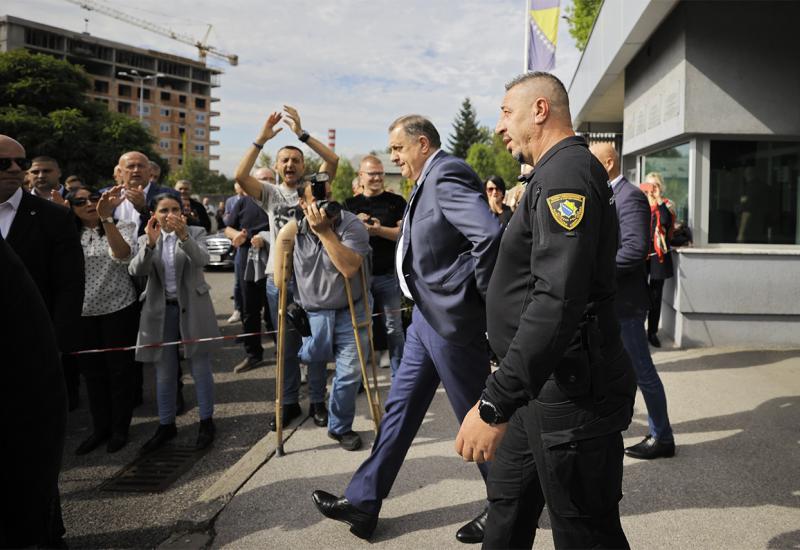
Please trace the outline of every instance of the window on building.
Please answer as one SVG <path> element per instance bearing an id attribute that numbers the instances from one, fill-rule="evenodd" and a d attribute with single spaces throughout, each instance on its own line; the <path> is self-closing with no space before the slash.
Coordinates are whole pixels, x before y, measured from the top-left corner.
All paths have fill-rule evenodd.
<path id="1" fill-rule="evenodd" d="M 186 112 L 182 111 L 179 111 L 179 117 L 182 121 L 183 120 L 186 118 Z"/>
<path id="2" fill-rule="evenodd" d="M 62 50 L 64 47 L 64 39 L 58 35 L 45 31 L 25 27 L 25 44 L 55 50 Z"/>
<path id="3" fill-rule="evenodd" d="M 151 91 L 149 89 L 145 88 L 144 88 L 142 93 L 140 94 L 142 95 L 144 100 L 150 100 L 151 95 Z M 140 88 L 137 92 L 136 94 L 137 98 L 138 98 L 142 89 Z"/>
<path id="4" fill-rule="evenodd" d="M 168 101 L 171 99 L 171 95 L 170 92 L 166 92 L 162 91 L 160 94 L 160 99 L 163 101 Z"/>
<path id="5" fill-rule="evenodd" d="M 117 107 L 118 112 L 123 114 L 130 115 L 132 111 L 131 110 L 131 103 L 122 101 L 119 101 Z"/>
<path id="6" fill-rule="evenodd" d="M 205 137 L 206 133 L 206 132 L 204 128 L 195 128 L 194 133 L 196 137 Z"/>
<path id="7" fill-rule="evenodd" d="M 202 98 L 195 98 L 195 107 L 199 109 L 205 109 L 206 105 L 206 100 Z"/>
<path id="8" fill-rule="evenodd" d="M 160 140 L 159 144 L 161 149 L 166 150 L 168 150 L 170 147 L 170 142 L 167 140 Z"/>
<path id="9" fill-rule="evenodd" d="M 142 114 L 145 116 L 149 116 L 151 113 L 151 107 L 148 105 L 143 105 L 142 108 Z"/>
<path id="10" fill-rule="evenodd" d="M 160 132 L 165 133 L 169 133 L 171 130 L 171 125 L 162 123 L 161 125 L 160 123 Z"/>
<path id="11" fill-rule="evenodd" d="M 182 94 L 180 95 L 179 96 L 179 103 L 181 104 L 185 104 L 187 100 L 187 96 Z"/>
<path id="12" fill-rule="evenodd" d="M 130 85 L 119 84 L 118 87 L 118 95 L 124 97 L 131 97 L 132 90 Z"/>
<path id="13" fill-rule="evenodd" d="M 195 152 L 201 152 L 201 153 L 205 151 L 205 145 L 194 145 L 194 148 Z"/>
<path id="14" fill-rule="evenodd" d="M 95 80 L 93 87 L 94 91 L 98 93 L 102 93 L 106 94 L 109 93 L 109 82 L 101 80 Z"/>
<path id="15" fill-rule="evenodd" d="M 644 157 L 642 178 L 643 182 L 646 175 L 652 172 L 660 173 L 665 185 L 664 196 L 674 204 L 678 219 L 684 222 L 688 221 L 688 194 L 689 172 L 689 154 L 690 148 L 688 142 L 648 154 Z"/>
<path id="16" fill-rule="evenodd" d="M 206 115 L 204 114 L 197 114 L 196 117 L 196 122 L 200 123 L 204 123 L 206 120 Z"/>
<path id="17" fill-rule="evenodd" d="M 170 109 L 165 108 L 161 108 L 160 111 L 160 115 L 165 117 L 169 117 L 170 115 Z"/>
<path id="18" fill-rule="evenodd" d="M 800 226 L 797 221 L 800 208 L 800 142 L 738 141 L 711 141 L 710 156 L 709 237 L 710 243 L 791 244 L 800 244 Z"/>

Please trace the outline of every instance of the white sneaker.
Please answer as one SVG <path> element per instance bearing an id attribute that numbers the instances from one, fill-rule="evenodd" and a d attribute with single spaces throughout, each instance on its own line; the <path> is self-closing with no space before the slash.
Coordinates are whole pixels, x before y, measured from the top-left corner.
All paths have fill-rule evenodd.
<path id="1" fill-rule="evenodd" d="M 234 310 L 232 314 L 228 319 L 227 322 L 230 323 L 235 323 L 241 321 L 241 315 L 240 311 L 236 310 Z"/>

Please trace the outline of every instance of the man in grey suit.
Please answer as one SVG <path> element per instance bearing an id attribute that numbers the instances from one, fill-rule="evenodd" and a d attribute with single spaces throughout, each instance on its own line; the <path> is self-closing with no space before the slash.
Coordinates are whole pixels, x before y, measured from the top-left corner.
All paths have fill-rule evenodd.
<path id="1" fill-rule="evenodd" d="M 438 387 L 442 381 L 459 423 L 480 397 L 484 382 L 490 371 L 485 336 L 486 327 L 485 296 L 497 254 L 502 228 L 490 210 L 479 178 L 465 162 L 440 150 L 439 134 L 431 122 L 417 114 L 398 118 L 388 129 L 392 161 L 401 168 L 402 175 L 416 182 L 403 217 L 401 235 L 396 248 L 396 264 L 401 290 L 415 305 L 400 365 L 396 372 L 385 407 L 386 411 L 370 456 L 358 469 L 341 499 L 324 491 L 314 491 L 313 498 L 322 515 L 350 524 L 350 532 L 367 540 L 373 533 L 383 500 L 387 496 Z M 485 517 L 483 513 L 459 530 L 456 537 L 463 542 L 482 541 Z M 487 465 L 479 465 L 481 474 L 486 479 Z"/>
<path id="2" fill-rule="evenodd" d="M 675 450 L 674 438 L 668 416 L 666 396 L 663 385 L 651 358 L 645 326 L 645 320 L 649 306 L 646 265 L 649 249 L 650 227 L 650 206 L 644 193 L 620 174 L 619 156 L 610 143 L 598 143 L 591 146 L 591 151 L 606 168 L 613 193 L 619 222 L 619 246 L 616 258 L 617 268 L 617 287 L 616 306 L 624 346 L 630 357 L 635 369 L 639 388 L 645 400 L 648 413 L 649 433 L 642 442 L 625 449 L 625 453 L 633 458 L 648 459 L 674 456 Z"/>

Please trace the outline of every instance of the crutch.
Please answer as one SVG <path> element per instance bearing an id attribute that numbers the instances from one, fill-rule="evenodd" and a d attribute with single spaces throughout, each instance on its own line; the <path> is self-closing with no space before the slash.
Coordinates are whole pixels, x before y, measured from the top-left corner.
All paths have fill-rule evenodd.
<path id="1" fill-rule="evenodd" d="M 291 227 L 287 224 L 279 231 L 275 250 L 276 260 L 283 259 L 280 266 L 280 280 L 276 282 L 278 289 L 278 351 L 275 363 L 275 434 L 278 439 L 277 455 L 281 457 L 285 454 L 283 450 L 283 369 L 286 358 L 286 303 L 289 290 L 289 282 L 292 272 L 292 253 L 294 246 L 294 234 L 297 230 L 296 223 Z"/>
<path id="2" fill-rule="evenodd" d="M 382 415 L 380 397 L 377 380 L 377 373 L 372 326 L 372 316 L 369 307 L 368 292 L 363 260 L 360 269 L 360 276 L 362 284 L 362 299 L 365 311 L 365 321 L 359 323 L 357 317 L 349 278 L 344 279 L 351 319 L 355 337 L 357 351 L 361 368 L 362 378 L 366 392 L 368 403 L 377 434 Z M 369 341 L 373 383 L 370 383 L 359 333 L 360 328 L 367 328 Z"/>

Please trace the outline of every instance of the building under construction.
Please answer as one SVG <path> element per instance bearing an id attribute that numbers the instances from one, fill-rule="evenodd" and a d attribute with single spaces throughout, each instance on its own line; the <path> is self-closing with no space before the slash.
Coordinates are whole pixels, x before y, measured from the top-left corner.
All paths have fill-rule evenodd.
<path id="1" fill-rule="evenodd" d="M 143 49 L 77 32 L 70 31 L 7 15 L 0 17 L 0 51 L 4 52 L 23 48 L 35 53 L 48 54 L 84 67 L 91 81 L 88 97 L 106 104 L 108 108 L 141 120 L 156 139 L 158 150 L 174 170 L 183 163 L 185 147 L 187 155 L 215 160 L 219 157 L 211 153 L 211 147 L 220 144 L 210 136 L 220 128 L 212 124 L 212 118 L 220 114 L 210 106 L 219 99 L 212 97 L 212 89 L 219 87 L 221 70 L 209 67 L 203 62 L 152 50 Z"/>

